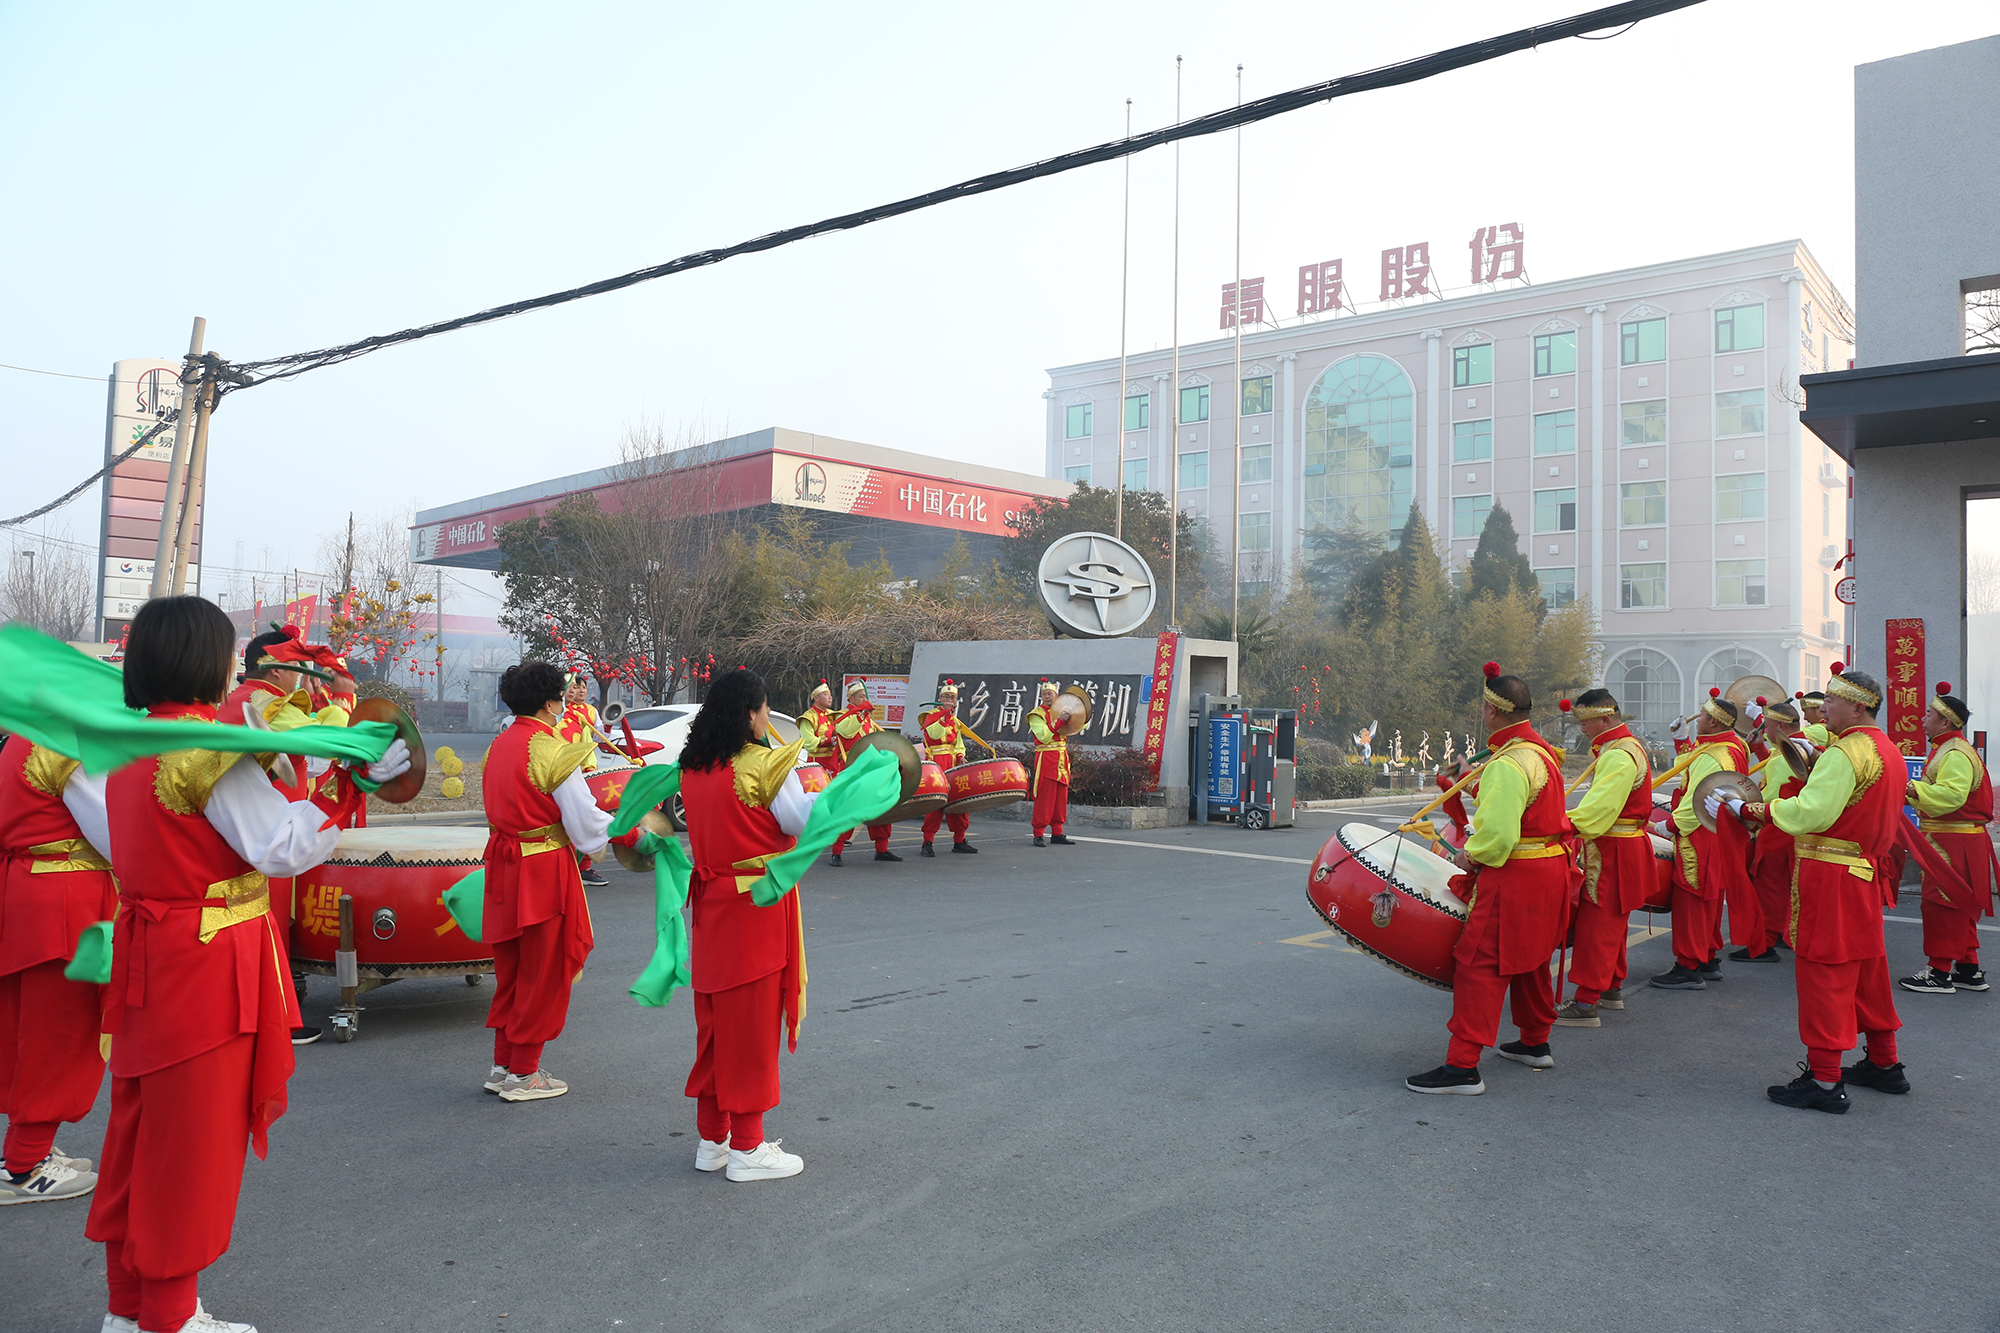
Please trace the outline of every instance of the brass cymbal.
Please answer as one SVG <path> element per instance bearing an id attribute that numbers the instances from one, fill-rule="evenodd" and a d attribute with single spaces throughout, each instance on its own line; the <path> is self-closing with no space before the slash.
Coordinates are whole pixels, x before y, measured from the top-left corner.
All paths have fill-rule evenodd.
<path id="1" fill-rule="evenodd" d="M 909 799 L 915 792 L 920 782 L 922 761 L 913 743 L 898 731 L 878 730 L 861 738 L 854 747 L 855 754 L 863 749 L 876 748 L 884 749 L 895 755 L 899 763 L 901 787 L 898 803 Z"/>
<path id="2" fill-rule="evenodd" d="M 1780 752 L 1793 775 L 1800 779 L 1807 779 L 1820 752 L 1810 742 L 1798 737 L 1785 737 L 1779 742 Z"/>
<path id="3" fill-rule="evenodd" d="M 1094 711 L 1089 694 L 1079 685 L 1072 684 L 1062 691 L 1056 700 L 1052 710 L 1059 720 L 1062 733 L 1066 736 L 1079 735 L 1090 723 Z"/>
<path id="4" fill-rule="evenodd" d="M 613 842 L 612 850 L 616 858 L 625 869 L 639 873 L 651 873 L 655 857 Z M 663 838 L 670 838 L 674 836 L 672 825 L 659 810 L 655 809 L 647 812 L 639 821 L 637 827 Z"/>
<path id="5" fill-rule="evenodd" d="M 421 792 L 426 778 L 428 758 L 425 742 L 418 725 L 408 712 L 386 696 L 374 696 L 360 700 L 350 717 L 350 722 L 387 722 L 396 727 L 398 736 L 405 741 L 410 753 L 410 767 L 405 773 L 385 784 L 375 793 L 381 800 L 394 804 L 408 803 Z"/>
<path id="6" fill-rule="evenodd" d="M 1705 806 L 1708 796 L 1719 794 L 1726 800 L 1740 799 L 1746 802 L 1759 802 L 1764 796 L 1753 780 L 1743 774 L 1725 771 L 1713 773 L 1702 779 L 1686 799 L 1693 802 L 1697 818 L 1703 828 L 1711 832 L 1717 830 L 1717 821 L 1707 813 Z"/>
<path id="7" fill-rule="evenodd" d="M 1741 677 L 1726 689 L 1722 697 L 1735 705 L 1738 711 L 1738 731 L 1747 735 L 1750 728 L 1748 708 L 1758 696 L 1773 700 L 1789 698 L 1789 692 L 1775 680 L 1766 676 L 1753 674 Z"/>

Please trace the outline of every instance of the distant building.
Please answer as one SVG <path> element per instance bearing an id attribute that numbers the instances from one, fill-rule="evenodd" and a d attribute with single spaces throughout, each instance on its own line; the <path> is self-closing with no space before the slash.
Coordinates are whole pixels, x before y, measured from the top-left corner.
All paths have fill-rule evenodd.
<path id="1" fill-rule="evenodd" d="M 933 575 L 959 538 L 964 538 L 977 564 L 996 557 L 1010 531 L 1006 522 L 1034 498 L 1063 495 L 1071 488 L 1036 476 L 772 427 L 688 450 L 668 458 L 669 465 L 695 467 L 714 508 L 754 522 L 793 508 L 822 516 L 818 531 L 830 542 L 852 542 L 857 561 L 883 556 L 899 579 Z M 569 496 L 593 492 L 606 509 L 616 509 L 627 470 L 609 466 L 418 512 L 411 530 L 413 559 L 420 563 L 498 570 L 498 530 L 508 522 L 544 513 Z"/>
<path id="2" fill-rule="evenodd" d="M 1849 364 L 1852 312 L 1801 241 L 1789 242 L 1557 282 L 1503 286 L 1445 300 L 1414 298 L 1359 314 L 1329 315 L 1243 333 L 1240 389 L 1230 392 L 1236 347 L 1231 336 L 1181 347 L 1178 426 L 1169 412 L 1172 349 L 1132 353 L 1121 393 L 1116 357 L 1050 370 L 1045 468 L 1050 478 L 1164 491 L 1177 481 L 1183 507 L 1209 517 L 1223 541 L 1232 504 L 1240 515 L 1239 567 L 1246 589 L 1285 579 L 1310 532 L 1352 519 L 1393 534 L 1414 502 L 1462 566 L 1496 502 L 1510 510 L 1550 605 L 1587 597 L 1601 616 L 1606 684 L 1654 735 L 1714 686 L 1759 673 L 1801 689 L 1842 652 L 1846 623 L 1833 592 L 1846 542 L 1846 465 L 1797 423 L 1798 376 Z M 1241 475 L 1229 465 L 1238 408 L 1241 412 Z M 1308 269 L 1300 274 L 1301 308 L 1311 299 Z"/>

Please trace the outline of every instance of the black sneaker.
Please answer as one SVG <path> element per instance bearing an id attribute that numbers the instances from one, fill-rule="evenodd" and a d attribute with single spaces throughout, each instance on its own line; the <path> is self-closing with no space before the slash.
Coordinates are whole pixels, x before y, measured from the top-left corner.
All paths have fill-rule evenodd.
<path id="1" fill-rule="evenodd" d="M 1625 999 L 1623 986 L 1603 991 L 1597 1004 L 1602 1010 L 1619 1011 L 1625 1009 Z"/>
<path id="2" fill-rule="evenodd" d="M 1700 978 L 1705 982 L 1718 982 L 1725 979 L 1721 967 L 1719 958 L 1713 958 L 1699 965 L 1697 971 Z"/>
<path id="3" fill-rule="evenodd" d="M 1957 988 L 1952 975 L 1933 968 L 1928 967 L 1911 976 L 1899 979 L 1898 984 L 1901 988 L 1915 993 L 1953 994 Z"/>
<path id="4" fill-rule="evenodd" d="M 1033 839 L 1033 845 L 1036 847 L 1042 847 L 1046 846 L 1044 837 L 1040 835 L 1036 835 Z"/>
<path id="5" fill-rule="evenodd" d="M 1747 946 L 1730 952 L 1728 956 L 1732 961 L 1745 962 L 1751 961 L 1770 962 L 1780 961 L 1776 946 L 1769 948 L 1764 953 L 1754 953 Z"/>
<path id="6" fill-rule="evenodd" d="M 1657 988 L 1673 990 L 1705 990 L 1707 985 L 1699 973 L 1677 964 L 1667 972 L 1649 978 L 1648 985 Z"/>
<path id="7" fill-rule="evenodd" d="M 932 842 L 926 841 L 922 843 L 919 853 L 920 857 L 933 858 L 936 856 Z"/>
<path id="8" fill-rule="evenodd" d="M 877 850 L 874 855 L 874 860 L 878 862 L 901 862 L 903 858 L 892 852 L 884 850 Z"/>
<path id="9" fill-rule="evenodd" d="M 837 851 L 831 853 L 829 865 L 832 867 L 840 867 L 843 865 L 842 854 Z"/>
<path id="10" fill-rule="evenodd" d="M 955 854 L 977 854 L 979 849 L 968 842 L 954 842 L 951 847 L 951 852 Z"/>
<path id="11" fill-rule="evenodd" d="M 1952 979 L 1955 989 L 1977 992 L 1987 991 L 1990 987 L 1984 972 L 1976 966 L 1969 968 L 1961 965 L 1953 970 Z"/>
<path id="12" fill-rule="evenodd" d="M 1495 1052 L 1504 1058 L 1524 1064 L 1536 1069 L 1549 1069 L 1555 1066 L 1550 1044 L 1546 1042 L 1531 1046 L 1518 1040 L 1499 1045 Z"/>
<path id="13" fill-rule="evenodd" d="M 319 1027 L 303 1026 L 292 1029 L 291 1034 L 292 1045 L 300 1046 L 314 1043 L 321 1038 L 322 1031 Z"/>
<path id="14" fill-rule="evenodd" d="M 1050 841 L 1052 845 L 1069 846 L 1076 845 L 1072 840 L 1061 834 L 1051 836 Z"/>
<path id="15" fill-rule="evenodd" d="M 1822 1088 L 1811 1074 L 1807 1066 L 1801 1063 L 1799 1077 L 1787 1084 L 1767 1087 L 1767 1097 L 1777 1104 L 1797 1109 L 1812 1109 L 1834 1114 L 1845 1114 L 1850 1107 L 1844 1084 L 1836 1084 L 1832 1089 Z"/>
<path id="16" fill-rule="evenodd" d="M 1852 1084 L 1891 1094 L 1907 1094 L 1911 1089 L 1902 1061 L 1888 1067 L 1880 1066 L 1865 1058 L 1855 1064 L 1843 1068 L 1843 1084 Z"/>
<path id="17" fill-rule="evenodd" d="M 1447 1065 L 1441 1065 L 1433 1069 L 1410 1077 L 1405 1082 L 1406 1088 L 1414 1092 L 1430 1094 L 1483 1095 L 1485 1086 L 1477 1068 L 1463 1068 Z"/>

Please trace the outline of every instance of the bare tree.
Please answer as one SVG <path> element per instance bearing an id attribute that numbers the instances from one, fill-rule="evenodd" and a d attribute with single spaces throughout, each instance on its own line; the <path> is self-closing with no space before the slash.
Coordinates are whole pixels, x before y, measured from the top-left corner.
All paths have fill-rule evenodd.
<path id="1" fill-rule="evenodd" d="M 92 603 L 95 591 L 92 562 L 85 550 L 61 537 L 39 542 L 27 534 L 16 533 L 4 578 L 0 578 L 0 621 L 26 623 L 64 641 L 82 641 L 93 634 Z"/>
<path id="2" fill-rule="evenodd" d="M 1969 354 L 2000 351 L 2000 285 L 1964 293 L 1964 328 L 1965 352 Z"/>

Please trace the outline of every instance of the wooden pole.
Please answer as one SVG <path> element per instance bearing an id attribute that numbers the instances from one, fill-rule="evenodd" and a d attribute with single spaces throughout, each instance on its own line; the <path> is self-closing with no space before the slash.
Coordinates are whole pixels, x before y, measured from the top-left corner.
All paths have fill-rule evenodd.
<path id="1" fill-rule="evenodd" d="M 171 585 L 171 569 L 176 547 L 181 496 L 187 470 L 193 416 L 189 379 L 199 363 L 205 336 L 205 319 L 197 316 L 193 322 L 189 348 L 183 367 L 180 414 L 177 421 L 158 538 L 156 544 L 155 565 L 148 595 L 149 599 L 168 595 Z"/>

